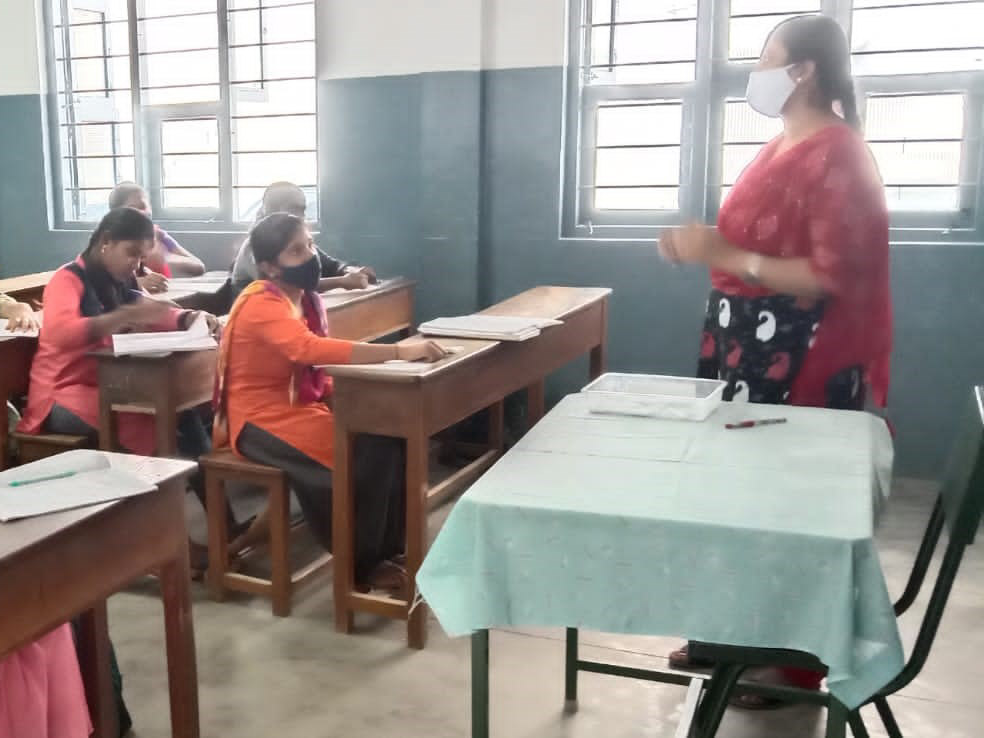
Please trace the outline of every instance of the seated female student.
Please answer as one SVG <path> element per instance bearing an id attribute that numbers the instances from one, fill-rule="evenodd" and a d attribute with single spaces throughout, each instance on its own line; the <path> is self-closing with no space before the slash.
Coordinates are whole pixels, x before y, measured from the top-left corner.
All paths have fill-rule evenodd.
<path id="1" fill-rule="evenodd" d="M 153 248 L 141 264 L 137 279 L 141 287 L 151 293 L 164 292 L 167 288 L 167 277 L 192 277 L 204 274 L 205 268 L 203 262 L 185 249 L 167 232 L 155 225 L 155 236 Z M 146 191 L 138 184 L 131 182 L 122 182 L 115 187 L 109 197 L 109 208 L 131 207 L 144 213 L 149 218 L 153 216 Z"/>
<path id="2" fill-rule="evenodd" d="M 0 317 L 7 320 L 7 328 L 12 331 L 32 331 L 40 328 L 36 313 L 29 305 L 17 301 L 5 294 L 0 293 Z"/>
<path id="3" fill-rule="evenodd" d="M 320 270 L 320 279 L 316 288 L 320 293 L 335 288 L 352 289 L 363 289 L 376 281 L 376 275 L 372 267 L 361 267 L 345 265 L 317 248 Z M 256 219 L 256 224 L 268 215 L 282 212 L 291 214 L 303 220 L 306 212 L 306 198 L 303 191 L 295 184 L 281 181 L 271 184 L 265 191 Z M 257 266 L 250 248 L 250 241 L 248 236 L 238 251 L 232 270 L 232 298 L 237 297 L 247 285 L 259 278 Z"/>
<path id="4" fill-rule="evenodd" d="M 70 625 L 63 624 L 32 643 L 0 658 L 0 738 L 88 738 L 92 729 Z"/>
<path id="5" fill-rule="evenodd" d="M 56 271 L 44 291 L 44 319 L 37 352 L 32 362 L 27 407 L 18 428 L 25 433 L 61 433 L 96 436 L 99 423 L 99 396 L 96 359 L 88 354 L 111 345 L 111 335 L 132 330 L 183 330 L 199 315 L 146 298 L 137 288 L 135 269 L 154 245 L 154 224 L 144 213 L 129 207 L 110 210 L 93 233 L 86 249 L 77 259 Z M 150 456 L 154 451 L 154 424 L 152 416 L 135 413 L 119 414 L 119 437 L 122 446 L 131 452 Z M 196 412 L 188 410 L 179 417 L 178 449 L 182 456 L 195 459 L 209 450 L 209 438 Z M 211 327 L 217 327 L 215 316 L 205 315 Z"/>
<path id="6" fill-rule="evenodd" d="M 317 292 L 320 272 L 317 252 L 304 221 L 295 215 L 279 212 L 260 221 L 250 232 L 250 242 L 262 279 L 249 284 L 236 301 L 223 332 L 219 358 L 214 441 L 217 446 L 229 444 L 242 457 L 284 469 L 313 533 L 326 548 L 331 549 L 331 495 L 333 456 L 333 414 L 325 402 L 330 385 L 325 373 L 313 367 L 325 364 L 378 363 L 390 360 L 439 360 L 446 353 L 437 343 L 426 341 L 396 345 L 353 343 L 327 337 L 325 314 Z M 355 480 L 358 501 L 355 525 L 356 557 L 356 581 L 364 587 L 404 592 L 407 577 L 398 562 L 403 552 L 404 447 L 400 440 L 364 435 L 357 440 Z M 232 555 L 265 536 L 266 515 L 260 515 L 249 530 L 230 546 Z"/>

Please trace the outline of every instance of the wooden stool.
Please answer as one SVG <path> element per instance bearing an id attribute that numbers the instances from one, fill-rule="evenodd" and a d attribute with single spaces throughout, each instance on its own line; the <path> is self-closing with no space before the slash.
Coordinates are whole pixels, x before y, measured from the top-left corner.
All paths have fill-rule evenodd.
<path id="1" fill-rule="evenodd" d="M 273 615 L 284 617 L 290 614 L 294 589 L 307 581 L 331 564 L 331 554 L 323 554 L 295 574 L 291 573 L 289 564 L 290 496 L 285 473 L 278 468 L 255 463 L 238 457 L 229 449 L 221 449 L 201 457 L 199 461 L 204 472 L 206 491 L 209 562 L 207 581 L 212 600 L 222 601 L 227 590 L 237 591 L 271 597 Z M 241 482 L 262 487 L 266 492 L 269 504 L 271 573 L 270 580 L 229 571 L 226 482 Z"/>
<path id="2" fill-rule="evenodd" d="M 12 439 L 16 441 L 18 449 L 18 460 L 20 464 L 25 464 L 55 455 L 68 450 L 84 448 L 93 448 L 94 444 L 88 436 L 61 434 L 29 434 L 16 431 L 10 434 Z"/>

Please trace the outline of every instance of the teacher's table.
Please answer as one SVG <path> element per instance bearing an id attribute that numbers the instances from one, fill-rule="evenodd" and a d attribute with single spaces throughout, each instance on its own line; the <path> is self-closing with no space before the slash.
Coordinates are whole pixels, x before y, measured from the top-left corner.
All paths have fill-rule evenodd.
<path id="1" fill-rule="evenodd" d="M 472 635 L 473 737 L 488 737 L 488 628 L 518 626 L 567 628 L 566 696 L 574 707 L 579 670 L 680 684 L 682 677 L 578 659 L 577 627 L 622 634 L 674 636 L 725 645 L 796 650 L 813 654 L 829 667 L 827 684 L 834 698 L 851 710 L 898 673 L 904 660 L 895 617 L 873 539 L 875 523 L 889 492 L 893 444 L 884 420 L 862 412 L 725 403 L 703 423 L 591 413 L 585 394 L 566 397 L 457 502 L 417 576 L 420 592 L 449 635 Z M 783 416 L 787 423 L 728 431 L 724 424 Z"/>

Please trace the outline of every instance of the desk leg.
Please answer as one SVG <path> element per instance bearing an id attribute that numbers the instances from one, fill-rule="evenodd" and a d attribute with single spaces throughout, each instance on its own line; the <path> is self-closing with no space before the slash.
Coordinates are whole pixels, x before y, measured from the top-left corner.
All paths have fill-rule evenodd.
<path id="1" fill-rule="evenodd" d="M 335 457 L 335 466 L 333 471 L 332 510 L 333 587 L 336 632 L 350 633 L 354 625 L 353 612 L 349 603 L 349 598 L 354 589 L 354 475 L 353 436 L 337 415 L 334 429 Z"/>
<path id="2" fill-rule="evenodd" d="M 410 580 L 409 607 L 413 607 L 416 594 L 416 574 L 423 562 L 427 548 L 427 501 L 429 440 L 423 428 L 419 428 L 407 438 L 406 493 L 406 532 L 407 564 Z M 408 614 L 408 644 L 411 648 L 422 649 L 426 645 L 427 635 L 427 605 L 421 601 Z"/>
<path id="3" fill-rule="evenodd" d="M 602 312 L 599 344 L 592 349 L 590 353 L 590 377 L 593 381 L 607 370 L 607 325 L 608 299 L 606 298 L 602 304 Z"/>
<path id="4" fill-rule="evenodd" d="M 831 696 L 828 706 L 825 738 L 846 738 L 847 716 L 847 711 L 843 704 Z"/>
<path id="5" fill-rule="evenodd" d="M 579 632 L 577 628 L 566 628 L 565 674 L 565 699 L 564 712 L 570 714 L 576 712 L 578 707 L 577 696 L 579 651 L 578 646 Z"/>
<path id="6" fill-rule="evenodd" d="M 527 428 L 531 428 L 542 419 L 545 411 L 545 381 L 541 379 L 533 384 L 529 385 L 527 389 Z"/>
<path id="7" fill-rule="evenodd" d="M 471 637 L 472 704 L 472 738 L 489 738 L 489 630 L 480 630 L 473 633 Z"/>
<path id="8" fill-rule="evenodd" d="M 489 417 L 488 446 L 490 450 L 502 452 L 504 448 L 504 402 L 500 401 L 488 407 Z"/>
<path id="9" fill-rule="evenodd" d="M 108 633 L 108 621 L 106 600 L 101 600 L 89 610 L 80 615 L 79 622 L 77 652 L 90 714 L 94 729 L 93 734 L 94 738 L 117 738 L 119 734 L 118 717 L 110 670 L 110 643 Z"/>
<path id="10" fill-rule="evenodd" d="M 119 449 L 118 440 L 118 417 L 113 411 L 110 402 L 100 397 L 99 404 L 100 417 L 99 420 L 99 445 L 101 450 L 106 451 L 116 451 Z"/>
<path id="11" fill-rule="evenodd" d="M 156 456 L 171 457 L 177 456 L 177 415 L 173 389 L 170 385 L 172 381 L 181 381 L 170 377 L 161 389 L 155 403 L 155 413 L 154 417 Z"/>
<path id="12" fill-rule="evenodd" d="M 160 582 L 163 602 L 172 734 L 173 738 L 200 738 L 197 673 L 194 634 L 190 594 L 190 572 L 183 506 L 185 480 L 183 478 L 166 483 L 161 491 L 174 499 L 173 515 L 179 516 L 173 543 L 176 554 L 175 558 L 163 565 L 160 571 Z"/>

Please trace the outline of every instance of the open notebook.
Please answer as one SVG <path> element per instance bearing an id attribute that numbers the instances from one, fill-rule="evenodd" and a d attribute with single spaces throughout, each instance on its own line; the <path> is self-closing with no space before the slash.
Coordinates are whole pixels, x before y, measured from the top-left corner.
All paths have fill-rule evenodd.
<path id="1" fill-rule="evenodd" d="M 115 355 L 136 355 L 157 354 L 182 351 L 193 351 L 214 348 L 218 345 L 211 334 L 205 317 L 199 314 L 188 329 L 183 331 L 174 331 L 118 334 L 113 336 L 113 350 Z"/>
<path id="2" fill-rule="evenodd" d="M 107 502 L 146 493 L 156 489 L 155 485 L 119 468 L 114 468 L 105 454 L 94 450 L 74 450 L 0 473 L 0 522 L 4 522 Z"/>
<path id="3" fill-rule="evenodd" d="M 524 341 L 539 335 L 541 329 L 550 326 L 561 325 L 561 321 L 551 319 L 477 314 L 463 316 L 438 318 L 419 325 L 419 332 L 426 335 L 482 339 L 504 341 Z"/>

